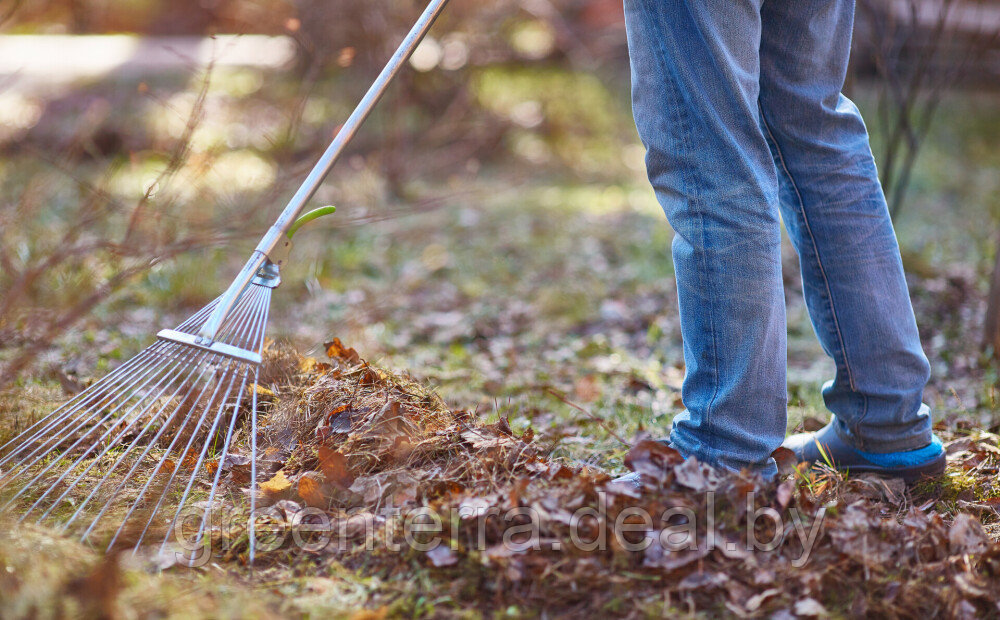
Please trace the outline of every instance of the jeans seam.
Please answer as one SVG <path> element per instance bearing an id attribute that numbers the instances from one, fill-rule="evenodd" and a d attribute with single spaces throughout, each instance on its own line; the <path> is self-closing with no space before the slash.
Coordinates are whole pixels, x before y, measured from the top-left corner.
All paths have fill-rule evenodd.
<path id="1" fill-rule="evenodd" d="M 702 267 L 699 271 L 699 277 L 702 290 L 706 290 L 705 285 L 706 272 L 708 268 L 705 246 L 705 234 L 704 215 L 700 206 L 700 201 L 697 195 L 697 184 L 690 182 L 690 171 L 688 167 L 683 167 L 682 176 L 689 207 L 695 207 L 694 211 L 698 217 L 700 240 L 702 246 L 701 257 Z M 709 328 L 712 339 L 712 369 L 714 377 L 712 394 L 704 413 L 703 424 L 710 427 L 713 407 L 718 396 L 720 381 L 718 363 L 718 349 L 715 322 L 715 304 L 709 294 Z M 664 75 L 671 73 L 666 58 L 655 32 L 651 33 L 647 26 L 647 35 L 652 41 L 656 41 L 655 53 Z M 687 152 L 691 151 L 689 137 L 686 126 L 681 117 L 680 106 L 676 106 L 674 111 L 677 124 L 682 129 L 680 133 L 682 144 Z M 703 443 L 703 449 L 714 452 L 709 436 L 700 438 Z M 645 19 L 641 21 L 645 27 L 652 23 L 655 19 Z M 649 15 L 649 8 L 643 5 L 641 9 Z"/>
<path id="2" fill-rule="evenodd" d="M 837 315 L 836 309 L 828 277 L 824 268 L 816 240 L 806 213 L 801 193 L 793 176 L 787 166 L 781 149 L 767 121 L 763 106 L 758 103 L 761 117 L 761 122 L 774 147 L 778 162 L 788 179 L 795 193 L 798 204 L 798 209 L 803 221 L 804 228 L 809 238 L 823 282 L 832 317 L 834 328 L 851 389 L 858 395 L 857 387 Z M 852 426 L 857 427 L 867 414 L 868 404 L 868 399 L 862 394 L 862 409 L 859 417 Z"/>

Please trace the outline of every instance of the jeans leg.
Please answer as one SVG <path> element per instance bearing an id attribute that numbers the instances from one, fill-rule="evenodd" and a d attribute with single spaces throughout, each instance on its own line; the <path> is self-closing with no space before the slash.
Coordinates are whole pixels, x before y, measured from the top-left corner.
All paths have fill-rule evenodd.
<path id="1" fill-rule="evenodd" d="M 931 439 L 930 415 L 921 401 L 930 368 L 922 350 L 906 285 L 897 243 L 872 156 L 867 131 L 855 104 L 841 94 L 848 61 L 854 14 L 854 0 L 765 0 L 762 9 L 760 101 L 762 124 L 780 174 L 782 216 L 800 257 L 806 299 L 813 325 L 825 351 L 836 361 L 836 376 L 823 390 L 825 402 L 836 418 L 835 427 L 845 442 L 867 452 L 885 452 L 913 449 L 927 445 Z"/>
<path id="2" fill-rule="evenodd" d="M 686 410 L 675 417 L 669 442 L 681 452 L 730 469 L 754 468 L 775 471 L 770 454 L 784 438 L 786 419 L 786 324 L 780 260 L 780 227 L 777 172 L 759 123 L 758 99 L 760 14 L 759 0 L 624 0 L 631 66 L 633 109 L 639 134 L 647 149 L 646 162 L 649 179 L 675 233 L 672 246 L 686 367 L 682 396 Z"/>

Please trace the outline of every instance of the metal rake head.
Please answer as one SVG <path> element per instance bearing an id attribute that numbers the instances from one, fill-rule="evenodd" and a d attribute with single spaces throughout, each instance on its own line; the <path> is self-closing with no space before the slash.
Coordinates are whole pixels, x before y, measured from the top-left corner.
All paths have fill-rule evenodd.
<path id="1" fill-rule="evenodd" d="M 96 545 L 106 541 L 107 549 L 130 547 L 137 549 L 146 541 L 159 540 L 161 553 L 181 528 L 197 527 L 195 541 L 201 541 L 210 526 L 213 506 L 226 502 L 253 515 L 256 488 L 257 382 L 272 289 L 278 282 L 259 277 L 243 292 L 211 344 L 203 341 L 196 334 L 219 300 L 200 310 L 173 330 L 160 331 L 157 342 L 0 447 L 0 511 L 11 511 L 19 520 L 51 523 Z M 223 481 L 224 463 L 232 459 L 235 438 L 240 435 L 249 446 L 249 479 Z M 249 558 L 254 559 L 253 519 L 249 520 Z"/>

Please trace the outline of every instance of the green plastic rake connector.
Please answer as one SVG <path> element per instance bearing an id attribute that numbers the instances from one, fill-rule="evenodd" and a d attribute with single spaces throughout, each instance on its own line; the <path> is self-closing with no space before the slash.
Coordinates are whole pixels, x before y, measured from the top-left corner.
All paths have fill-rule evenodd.
<path id="1" fill-rule="evenodd" d="M 336 210 L 335 206 L 329 205 L 314 209 L 302 215 L 295 220 L 287 232 L 287 236 L 290 240 L 298 229 L 303 225 L 320 217 L 334 213 Z"/>

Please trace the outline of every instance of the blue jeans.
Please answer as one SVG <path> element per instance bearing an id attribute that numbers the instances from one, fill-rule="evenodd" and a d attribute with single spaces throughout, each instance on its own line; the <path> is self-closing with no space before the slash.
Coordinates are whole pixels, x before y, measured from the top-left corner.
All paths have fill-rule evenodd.
<path id="1" fill-rule="evenodd" d="M 853 26 L 854 0 L 624 0 L 632 80 L 633 112 L 646 154 L 647 175 L 675 233 L 672 246 L 686 368 L 682 394 L 685 411 L 675 416 L 669 442 L 681 452 L 727 468 L 775 471 L 771 456 L 786 434 L 786 325 L 780 254 L 782 219 L 799 255 L 807 307 L 819 341 L 836 364 L 835 378 L 823 387 L 823 396 L 843 440 L 861 450 L 878 453 L 917 449 L 931 442 L 931 419 L 921 394 L 931 372 L 919 340 L 896 239 L 871 152 L 867 130 L 856 106 L 842 94 Z"/>

